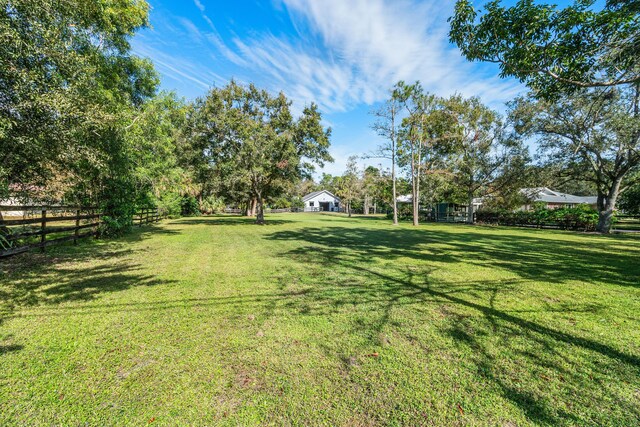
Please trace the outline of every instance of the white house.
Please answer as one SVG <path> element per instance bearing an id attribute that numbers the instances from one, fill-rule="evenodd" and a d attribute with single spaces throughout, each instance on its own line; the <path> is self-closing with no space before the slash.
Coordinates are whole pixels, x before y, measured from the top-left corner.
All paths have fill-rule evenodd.
<path id="1" fill-rule="evenodd" d="M 341 202 L 339 198 L 330 192 L 325 190 L 317 191 L 308 194 L 303 197 L 304 207 L 305 212 L 327 211 L 330 212 L 339 212 L 341 207 Z"/>

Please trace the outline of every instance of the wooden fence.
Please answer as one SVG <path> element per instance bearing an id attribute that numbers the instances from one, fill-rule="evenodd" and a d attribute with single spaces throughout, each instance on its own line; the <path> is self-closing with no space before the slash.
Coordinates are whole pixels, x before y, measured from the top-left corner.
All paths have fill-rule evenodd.
<path id="1" fill-rule="evenodd" d="M 94 207 L 60 206 L 0 206 L 0 210 L 3 214 L 3 218 L 0 222 L 0 257 L 10 256 L 36 248 L 44 252 L 46 247 L 55 245 L 72 240 L 76 244 L 79 239 L 96 235 L 102 214 Z"/>
<path id="2" fill-rule="evenodd" d="M 97 235 L 100 219 L 104 214 L 94 207 L 64 206 L 8 206 L 0 205 L 0 211 L 2 215 L 0 222 L 0 258 L 13 255 L 37 248 L 44 252 L 47 247 L 70 241 L 76 244 L 79 239 Z M 146 224 L 157 222 L 167 216 L 156 208 L 140 208 L 134 215 L 134 223 L 139 226 Z"/>
<path id="3" fill-rule="evenodd" d="M 140 227 L 144 224 L 158 222 L 162 219 L 166 218 L 166 213 L 161 212 L 158 208 L 142 208 L 135 213 L 134 218 L 134 222 Z"/>
<path id="4" fill-rule="evenodd" d="M 640 232 L 640 215 L 634 215 L 616 214 L 615 217 L 615 221 L 612 228 L 614 232 Z"/>

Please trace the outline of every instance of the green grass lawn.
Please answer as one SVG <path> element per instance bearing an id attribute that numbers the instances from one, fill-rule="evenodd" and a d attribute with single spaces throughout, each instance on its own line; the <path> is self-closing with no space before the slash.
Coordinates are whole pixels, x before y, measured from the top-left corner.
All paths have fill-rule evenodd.
<path id="1" fill-rule="evenodd" d="M 0 263 L 0 425 L 326 425 L 365 426 L 370 425 L 623 426 L 640 425 L 640 236 L 606 236 L 550 231 L 430 224 L 414 228 L 407 224 L 394 228 L 387 220 L 316 214 L 269 215 L 263 228 L 241 217 L 208 217 L 171 220 L 139 229 L 121 239 L 54 248 L 46 254 L 25 254 Z"/>

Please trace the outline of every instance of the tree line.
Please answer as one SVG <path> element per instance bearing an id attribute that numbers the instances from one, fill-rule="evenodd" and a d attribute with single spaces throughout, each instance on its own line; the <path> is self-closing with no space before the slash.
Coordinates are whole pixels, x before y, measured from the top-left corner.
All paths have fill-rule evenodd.
<path id="1" fill-rule="evenodd" d="M 390 205 L 394 224 L 398 223 L 398 196 L 410 193 L 411 217 L 415 226 L 420 221 L 419 205 L 430 206 L 444 200 L 466 205 L 468 213 L 472 212 L 474 199 L 482 199 L 483 206 L 510 210 L 525 203 L 525 197 L 519 190 L 524 187 L 551 186 L 561 190 L 597 195 L 597 231 L 610 232 L 615 212 L 619 207 L 630 213 L 640 213 L 640 30 L 640 1 L 609 0 L 599 11 L 594 1 L 577 1 L 565 8 L 522 0 L 507 8 L 498 1 L 487 3 L 481 11 L 468 0 L 458 0 L 451 20 L 450 39 L 468 60 L 497 63 L 502 77 L 514 77 L 527 86 L 530 91 L 508 103 L 504 118 L 475 97 L 467 98 L 458 95 L 442 98 L 426 92 L 418 82 L 411 84 L 400 81 L 390 90 L 388 99 L 374 113 L 376 119 L 371 128 L 386 142 L 365 157 L 388 159 L 391 165 L 389 172 L 371 168 L 358 173 L 355 159 L 350 159 L 344 174 L 338 177 L 323 176 L 320 187 L 332 189 L 345 200 L 347 209 L 355 203 L 368 213 L 367 201 L 373 194 Z M 371 176 L 375 176 L 389 191 L 372 192 Z M 527 145 L 538 145 L 537 153 L 529 153 Z"/>
<path id="2" fill-rule="evenodd" d="M 341 176 L 324 175 L 317 185 L 310 179 L 315 167 L 332 160 L 329 151 L 331 129 L 323 127 L 321 114 L 316 104 L 306 105 L 296 116 L 286 96 L 232 81 L 189 103 L 174 93 L 159 92 L 159 78 L 151 62 L 132 54 L 129 39 L 139 30 L 148 26 L 148 3 L 137 0 L 109 1 L 41 0 L 35 8 L 32 0 L 3 0 L 0 17 L 0 199 L 99 206 L 106 213 L 104 233 L 119 233 L 131 225 L 135 208 L 154 204 L 173 214 L 215 211 L 226 205 L 240 206 L 262 224 L 264 206 L 283 207 L 301 204 L 300 196 L 316 185 L 331 190 L 341 197 L 348 213 L 389 207 L 398 223 L 397 196 L 411 193 L 413 224 L 418 224 L 420 201 L 431 203 L 446 199 L 471 206 L 475 197 L 503 206 L 516 205 L 519 187 L 554 182 L 597 194 L 598 231 L 608 232 L 617 207 L 640 212 L 640 1 L 609 0 L 600 8 L 592 0 L 582 0 L 564 8 L 522 0 L 507 8 L 497 1 L 476 10 L 469 0 L 458 0 L 450 23 L 450 39 L 468 60 L 497 63 L 502 77 L 514 77 L 526 85 L 530 91 L 509 103 L 503 116 L 474 98 L 434 96 L 417 83 L 397 82 L 375 116 L 374 129 L 386 142 L 368 156 L 390 159 L 390 170 L 370 167 L 360 171 L 354 157 Z M 540 146 L 535 156 L 526 149 L 534 141 Z"/>
<path id="3" fill-rule="evenodd" d="M 630 212 L 640 212 L 640 29 L 640 1 L 610 0 L 598 11 L 594 1 L 577 1 L 565 8 L 522 0 L 507 8 L 498 1 L 489 2 L 480 11 L 468 0 L 458 0 L 451 18 L 450 39 L 468 60 L 498 63 L 502 77 L 514 77 L 527 86 L 530 91 L 508 103 L 505 118 L 473 97 L 465 99 L 459 95 L 442 98 L 426 92 L 419 83 L 398 82 L 381 108 L 375 111 L 376 120 L 372 127 L 386 142 L 371 155 L 391 160 L 393 223 L 398 224 L 397 188 L 398 170 L 410 184 L 413 224 L 418 225 L 420 203 L 428 205 L 444 200 L 466 204 L 468 213 L 473 212 L 473 200 L 480 197 L 485 205 L 512 208 L 522 203 L 520 189 L 554 183 L 561 186 L 572 185 L 597 195 L 598 232 L 610 232 L 615 210 L 620 206 Z M 534 164 L 526 146 L 535 141 L 538 147 Z"/>
<path id="4" fill-rule="evenodd" d="M 450 40 L 457 45 L 468 60 L 498 64 L 501 77 L 513 77 L 526 85 L 530 91 L 509 104 L 509 115 L 513 128 L 519 136 L 539 141 L 539 157 L 543 165 L 556 170 L 558 176 L 587 183 L 597 193 L 598 232 L 610 232 L 613 215 L 621 198 L 623 207 L 633 211 L 640 180 L 640 0 L 607 0 L 602 7 L 593 0 L 579 0 L 566 7 L 520 0 L 508 8 L 499 1 L 487 2 L 483 9 L 476 9 L 470 0 L 457 0 L 454 14 L 450 19 Z"/>
<path id="5" fill-rule="evenodd" d="M 155 205 L 174 215 L 209 209 L 224 203 L 245 204 L 257 212 L 258 222 L 262 222 L 264 201 L 274 199 L 313 171 L 314 165 L 332 160 L 328 152 L 331 130 L 323 128 L 321 115 L 316 105 L 307 105 L 298 117 L 292 117 L 291 103 L 282 93 L 275 95 L 251 85 L 242 85 L 233 81 L 221 88 L 214 88 L 193 102 L 188 102 L 173 93 L 158 92 L 159 78 L 151 62 L 132 54 L 129 39 L 137 31 L 148 26 L 148 5 L 145 1 L 131 0 L 114 1 L 42 0 L 36 7 L 31 0 L 4 0 L 0 11 L 0 169 L 0 200 L 14 199 L 28 204 L 59 203 L 97 206 L 105 213 L 103 233 L 117 234 L 130 227 L 136 207 Z"/>

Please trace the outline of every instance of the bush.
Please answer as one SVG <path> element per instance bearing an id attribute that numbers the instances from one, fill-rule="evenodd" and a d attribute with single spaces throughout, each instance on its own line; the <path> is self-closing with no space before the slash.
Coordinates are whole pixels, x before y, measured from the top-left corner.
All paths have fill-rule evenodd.
<path id="1" fill-rule="evenodd" d="M 476 213 L 476 222 L 481 223 L 490 224 L 520 226 L 549 227 L 554 227 L 565 229 L 591 231 L 595 230 L 598 220 L 598 212 L 586 204 L 573 208 L 548 209 L 540 206 L 535 206 L 534 210 L 530 211 L 485 210 L 481 210 Z"/>
<path id="2" fill-rule="evenodd" d="M 304 209 L 305 205 L 305 204 L 302 198 L 297 196 L 295 197 L 293 197 L 291 201 L 291 207 L 294 208 L 300 209 Z"/>
<path id="3" fill-rule="evenodd" d="M 270 207 L 276 209 L 284 209 L 291 208 L 292 204 L 290 200 L 285 197 L 281 197 L 277 199 L 276 199 L 272 202 Z"/>
<path id="4" fill-rule="evenodd" d="M 169 192 L 164 194 L 154 203 L 158 208 L 161 213 L 166 213 L 167 216 L 171 218 L 177 218 L 181 215 L 182 209 L 182 196 L 178 193 Z"/>
<path id="5" fill-rule="evenodd" d="M 226 207 L 224 200 L 213 195 L 211 195 L 204 198 L 201 202 L 199 207 L 201 212 L 205 214 L 222 213 Z"/>
<path id="6" fill-rule="evenodd" d="M 398 220 L 411 220 L 413 217 L 413 208 L 412 204 L 402 203 L 397 204 L 398 216 Z M 393 208 L 387 213 L 386 217 L 389 219 L 393 219 Z M 425 213 L 422 210 L 421 215 Z"/>
<path id="7" fill-rule="evenodd" d="M 199 204 L 196 198 L 192 196 L 183 196 L 181 202 L 181 216 L 200 216 Z"/>
<path id="8" fill-rule="evenodd" d="M 133 224 L 132 218 L 128 217 L 114 217 L 106 215 L 101 218 L 100 224 L 98 228 L 98 235 L 101 237 L 116 237 L 124 235 L 130 229 Z"/>

